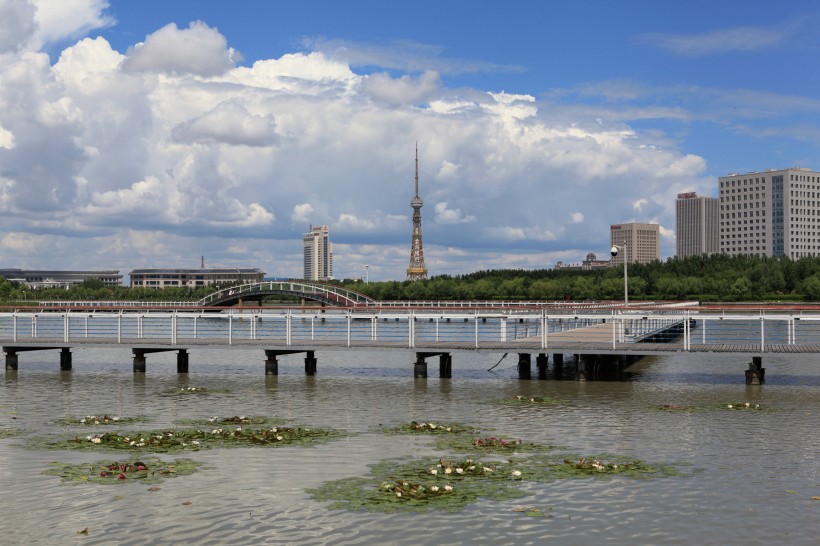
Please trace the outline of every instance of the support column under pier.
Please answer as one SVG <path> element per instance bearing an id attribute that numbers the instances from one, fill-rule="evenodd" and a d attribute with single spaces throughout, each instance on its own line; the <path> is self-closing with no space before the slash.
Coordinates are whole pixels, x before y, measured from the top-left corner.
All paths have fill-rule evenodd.
<path id="1" fill-rule="evenodd" d="M 575 381 L 584 381 L 588 379 L 588 368 L 590 365 L 589 359 L 589 355 L 574 354 L 575 365 Z"/>
<path id="2" fill-rule="evenodd" d="M 414 366 L 414 378 L 427 378 L 427 364 L 425 358 L 422 353 L 416 353 L 416 360 Z"/>
<path id="3" fill-rule="evenodd" d="M 544 353 L 540 353 L 536 358 L 536 364 L 538 372 L 538 379 L 543 380 L 547 379 L 548 365 L 548 356 Z"/>
<path id="4" fill-rule="evenodd" d="M 146 373 L 146 360 L 145 353 L 141 351 L 134 349 L 133 352 L 133 373 Z"/>
<path id="5" fill-rule="evenodd" d="M 60 369 L 63 371 L 70 371 L 72 368 L 72 354 L 69 348 L 65 347 L 61 348 L 60 359 Z"/>
<path id="6" fill-rule="evenodd" d="M 14 351 L 7 351 L 5 361 L 5 370 L 16 371 L 18 370 L 18 354 Z"/>
<path id="7" fill-rule="evenodd" d="M 266 355 L 265 366 L 265 375 L 271 375 L 278 376 L 278 363 L 277 356 L 274 351 L 265 350 Z"/>
<path id="8" fill-rule="evenodd" d="M 440 378 L 452 378 L 452 356 L 448 353 L 444 353 L 440 355 L 439 354 Z"/>
<path id="9" fill-rule="evenodd" d="M 752 361 L 749 365 L 749 369 L 745 370 L 745 379 L 747 385 L 762 385 L 765 381 L 765 368 L 762 367 L 762 357 L 753 357 Z"/>
<path id="10" fill-rule="evenodd" d="M 564 355 L 561 353 L 553 353 L 553 365 L 554 375 L 555 379 L 563 379 L 564 363 Z"/>
<path id="11" fill-rule="evenodd" d="M 187 374 L 189 371 L 189 355 L 187 351 L 183 349 L 178 351 L 177 356 L 177 373 L 182 374 Z"/>
<path id="12" fill-rule="evenodd" d="M 532 375 L 531 366 L 531 357 L 530 353 L 519 353 L 518 370 L 519 379 L 523 380 L 527 380 L 531 379 Z"/>
<path id="13" fill-rule="evenodd" d="M 306 351 L 306 356 L 304 360 L 305 366 L 305 374 L 309 376 L 316 375 L 317 369 L 317 360 L 314 355 L 316 353 L 313 351 Z"/>

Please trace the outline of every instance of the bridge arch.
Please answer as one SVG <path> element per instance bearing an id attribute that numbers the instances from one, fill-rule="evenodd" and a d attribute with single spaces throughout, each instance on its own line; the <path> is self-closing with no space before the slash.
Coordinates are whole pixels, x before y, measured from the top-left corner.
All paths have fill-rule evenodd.
<path id="1" fill-rule="evenodd" d="M 365 295 L 337 286 L 299 281 L 266 281 L 241 285 L 222 289 L 207 296 L 199 301 L 198 305 L 203 307 L 212 306 L 227 306 L 234 305 L 242 300 L 255 300 L 270 295 L 280 295 L 293 296 L 340 307 L 357 307 L 375 305 L 376 301 Z"/>

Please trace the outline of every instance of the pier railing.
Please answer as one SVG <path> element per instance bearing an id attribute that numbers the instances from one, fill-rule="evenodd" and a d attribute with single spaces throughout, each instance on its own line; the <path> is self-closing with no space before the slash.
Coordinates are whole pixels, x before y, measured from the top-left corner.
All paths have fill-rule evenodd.
<path id="1" fill-rule="evenodd" d="M 820 314 L 768 313 L 703 313 L 675 310 L 635 312 L 612 310 L 608 313 L 551 314 L 546 310 L 505 313 L 489 310 L 450 312 L 415 310 L 313 310 L 295 309 L 224 310 L 217 312 L 200 310 L 38 311 L 0 312 L 0 344 L 73 344 L 260 345 L 282 347 L 350 347 L 482 349 L 577 350 L 650 352 L 655 351 L 774 352 L 820 352 Z"/>

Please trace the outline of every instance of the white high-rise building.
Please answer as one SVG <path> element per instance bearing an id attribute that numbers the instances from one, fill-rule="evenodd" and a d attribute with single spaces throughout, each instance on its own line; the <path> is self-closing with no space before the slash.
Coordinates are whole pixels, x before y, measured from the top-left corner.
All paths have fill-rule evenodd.
<path id="1" fill-rule="evenodd" d="M 616 256 L 612 257 L 610 262 L 613 266 L 623 264 L 625 259 L 629 263 L 648 263 L 660 259 L 659 224 L 633 223 L 611 225 L 610 229 L 611 241 L 611 246 L 617 246 L 621 249 Z"/>
<path id="2" fill-rule="evenodd" d="M 329 227 L 325 225 L 321 226 L 311 227 L 310 231 L 304 235 L 304 279 L 317 281 L 320 280 L 328 280 L 333 278 L 332 261 L 332 244 L 329 237 Z"/>
<path id="3" fill-rule="evenodd" d="M 681 258 L 692 256 L 716 254 L 720 252 L 719 224 L 720 220 L 720 202 L 718 198 L 698 196 L 695 192 L 677 194 L 676 206 L 676 257 Z"/>
<path id="4" fill-rule="evenodd" d="M 732 174 L 719 178 L 720 206 L 720 252 L 732 255 L 743 254 L 761 256 L 786 257 L 793 259 L 820 255 L 820 174 L 803 167 L 742 174 Z"/>

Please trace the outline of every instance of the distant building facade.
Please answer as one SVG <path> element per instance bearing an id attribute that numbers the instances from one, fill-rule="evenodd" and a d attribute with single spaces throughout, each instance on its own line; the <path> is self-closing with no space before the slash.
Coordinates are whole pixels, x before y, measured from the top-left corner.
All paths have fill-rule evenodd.
<path id="1" fill-rule="evenodd" d="M 104 285 L 111 286 L 122 285 L 123 276 L 116 270 L 82 271 L 42 270 L 0 269 L 0 276 L 10 281 L 23 283 L 34 289 L 56 287 L 67 288 L 92 279 L 101 281 Z"/>
<path id="2" fill-rule="evenodd" d="M 759 256 L 785 257 L 793 259 L 820 255 L 820 173 L 802 167 L 741 174 L 732 174 L 719 178 L 720 212 L 720 252 L 732 255 L 745 254 Z"/>
<path id="3" fill-rule="evenodd" d="M 709 255 L 720 252 L 720 239 L 719 235 L 720 217 L 720 200 L 716 198 L 699 196 L 694 192 L 678 194 L 676 202 L 676 257 L 685 258 L 690 256 Z"/>
<path id="4" fill-rule="evenodd" d="M 621 250 L 608 262 L 613 266 L 622 265 L 625 259 L 627 263 L 648 263 L 653 261 L 660 260 L 660 246 L 659 225 L 646 223 L 626 223 L 610 225 L 610 238 L 612 246 L 618 246 Z"/>
<path id="5" fill-rule="evenodd" d="M 610 266 L 610 260 L 598 260 L 596 255 L 590 252 L 587 255 L 585 260 L 581 262 L 567 263 L 560 261 L 556 263 L 556 269 L 575 270 L 590 270 L 608 267 Z"/>
<path id="6" fill-rule="evenodd" d="M 321 226 L 311 227 L 310 231 L 304 235 L 303 239 L 304 245 L 304 279 L 316 281 L 333 279 L 332 259 L 333 261 L 332 246 L 329 234 L 329 227 L 325 225 Z"/>
<path id="7" fill-rule="evenodd" d="M 216 284 L 231 283 L 246 283 L 261 282 L 266 274 L 258 268 L 248 269 L 235 268 L 231 269 L 201 269 L 134 269 L 129 274 L 131 287 L 163 288 L 168 287 L 184 287 L 197 288 Z"/>

